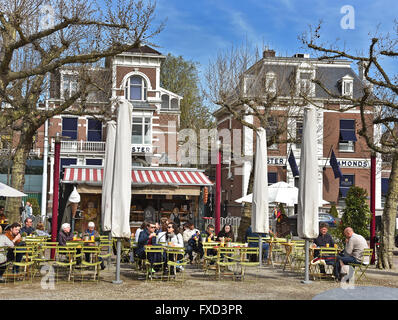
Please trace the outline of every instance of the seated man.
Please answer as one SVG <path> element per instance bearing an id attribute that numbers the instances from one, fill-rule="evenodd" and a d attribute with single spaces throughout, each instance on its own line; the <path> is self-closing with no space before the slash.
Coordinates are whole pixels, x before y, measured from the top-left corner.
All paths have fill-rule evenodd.
<path id="1" fill-rule="evenodd" d="M 206 242 L 215 241 L 215 228 L 213 225 L 209 224 L 206 229 Z M 213 256 L 217 255 L 217 251 L 213 249 L 209 249 L 208 251 L 207 249 L 207 256 Z"/>
<path id="2" fill-rule="evenodd" d="M 339 255 L 336 260 L 334 271 L 335 279 L 339 279 L 342 266 L 351 263 L 360 263 L 362 259 L 362 255 L 365 248 L 368 248 L 367 242 L 365 238 L 359 234 L 355 234 L 352 228 L 348 227 L 344 230 L 344 234 L 346 238 L 346 244 L 343 256 Z"/>
<path id="3" fill-rule="evenodd" d="M 331 248 L 335 247 L 334 246 L 334 241 L 330 234 L 328 234 L 328 224 L 324 223 L 321 223 L 320 226 L 319 233 L 318 237 L 314 240 L 314 246 L 318 247 L 327 247 L 327 245 Z M 335 264 L 335 259 L 327 259 L 328 255 L 321 258 L 324 259 L 326 264 L 333 265 Z M 325 274 L 325 266 L 321 264 L 320 263 L 319 268 L 321 273 Z M 320 253 L 319 250 L 314 250 L 314 258 L 318 258 Z"/>
<path id="4" fill-rule="evenodd" d="M 91 220 L 88 224 L 88 228 L 86 231 L 86 232 L 89 236 L 91 239 L 91 236 L 94 236 L 94 239 L 98 237 L 99 237 L 99 235 L 98 231 L 95 230 L 95 223 L 92 221 Z M 101 270 L 104 270 L 105 268 L 105 266 L 102 258 L 99 258 L 99 261 L 101 261 Z M 85 259 L 86 261 L 90 261 L 90 254 L 88 253 L 85 254 Z"/>
<path id="5" fill-rule="evenodd" d="M 191 264 L 193 260 L 193 252 L 198 253 L 202 259 L 203 253 L 203 249 L 200 242 L 200 234 L 199 230 L 195 228 L 193 223 L 188 223 L 187 228 L 184 232 L 183 235 L 184 244 L 186 248 L 186 253 L 188 253 L 190 261 Z"/>
<path id="6" fill-rule="evenodd" d="M 156 235 L 155 231 L 156 225 L 152 222 L 148 222 L 147 226 L 144 230 L 140 232 L 136 251 L 137 256 L 141 259 L 145 259 L 146 258 L 145 251 L 145 245 L 156 245 Z M 149 261 L 152 263 L 160 261 L 163 257 L 159 257 L 156 253 L 152 255 L 148 256 Z"/>
<path id="7" fill-rule="evenodd" d="M 6 269 L 7 256 L 8 255 L 3 252 L 5 251 L 0 251 L 0 283 L 4 282 L 4 280 L 2 277 Z M 5 247 L 12 248 L 14 247 L 14 243 L 21 237 L 15 237 L 13 241 L 12 241 L 5 235 L 1 234 L 0 237 L 0 247 Z"/>
<path id="8" fill-rule="evenodd" d="M 13 245 L 17 245 L 21 242 L 21 238 L 20 229 L 21 227 L 19 223 L 13 223 L 13 225 L 12 223 L 6 232 L 5 231 L 5 236 L 15 244 Z M 21 262 L 23 255 L 22 253 L 17 253 L 14 257 L 14 249 L 10 248 L 7 253 L 7 259 L 8 261 L 12 261 Z M 13 268 L 13 273 L 18 273 L 19 269 L 17 266 Z"/>
<path id="9" fill-rule="evenodd" d="M 264 237 L 267 235 L 263 233 L 259 234 L 252 231 L 251 225 L 250 224 L 248 228 L 246 231 L 244 240 L 247 242 L 248 237 L 254 237 L 259 238 L 259 236 Z M 263 261 L 264 259 L 265 261 L 268 257 L 269 245 L 270 247 L 269 243 L 263 241 L 262 244 Z M 249 242 L 249 247 L 258 247 L 259 242 Z M 273 235 L 273 233 L 270 229 L 269 233 Z"/>
<path id="10" fill-rule="evenodd" d="M 68 241 L 72 241 L 73 239 L 73 235 L 71 232 L 71 228 L 69 223 L 64 223 L 63 225 L 62 223 L 61 229 L 58 235 L 58 242 L 60 246 L 66 246 L 66 242 Z"/>
<path id="11" fill-rule="evenodd" d="M 21 228 L 20 232 L 21 234 L 25 233 L 29 236 L 36 230 L 33 227 L 33 222 L 32 218 L 29 218 L 29 217 L 25 219 L 24 224 L 25 224 L 24 227 Z"/>

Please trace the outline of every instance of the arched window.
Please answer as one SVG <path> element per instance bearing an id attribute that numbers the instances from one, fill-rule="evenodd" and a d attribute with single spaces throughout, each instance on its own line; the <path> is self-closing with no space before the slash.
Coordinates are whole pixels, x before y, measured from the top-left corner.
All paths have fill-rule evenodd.
<path id="1" fill-rule="evenodd" d="M 171 109 L 179 109 L 178 100 L 176 99 L 172 99 L 171 102 Z"/>
<path id="2" fill-rule="evenodd" d="M 165 95 L 162 95 L 161 109 L 168 110 L 169 108 L 170 100 L 168 95 L 164 94 Z"/>
<path id="3" fill-rule="evenodd" d="M 147 98 L 147 86 L 146 82 L 141 76 L 135 75 L 130 77 L 127 81 L 125 92 L 125 95 L 126 99 L 131 100 L 146 100 Z"/>

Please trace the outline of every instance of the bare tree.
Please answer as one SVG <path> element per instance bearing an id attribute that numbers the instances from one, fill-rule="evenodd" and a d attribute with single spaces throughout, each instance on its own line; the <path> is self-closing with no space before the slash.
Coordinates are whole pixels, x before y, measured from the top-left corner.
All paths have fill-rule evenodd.
<path id="1" fill-rule="evenodd" d="M 91 91 L 99 91 L 104 90 L 95 68 L 103 59 L 138 47 L 142 44 L 148 44 L 151 39 L 161 31 L 163 24 L 153 27 L 155 4 L 149 1 L 120 0 L 116 1 L 106 0 L 102 6 L 93 1 L 75 0 L 0 0 L 0 93 L 1 105 L 0 132 L 7 127 L 12 129 L 16 142 L 12 157 L 12 174 L 11 185 L 18 190 L 23 190 L 25 165 L 36 132 L 48 119 L 67 110 L 76 114 L 90 113 L 86 103 Z M 67 66 L 78 70 L 78 88 L 54 108 L 40 108 L 39 103 L 44 100 L 51 78 L 59 69 Z M 10 221 L 19 221 L 18 209 L 19 202 L 17 198 L 9 203 Z"/>
<path id="2" fill-rule="evenodd" d="M 296 134 L 289 129 L 291 119 L 299 117 L 305 102 L 297 96 L 297 91 L 305 91 L 309 88 L 296 88 L 296 68 L 291 68 L 285 62 L 266 64 L 263 60 L 259 60 L 259 54 L 250 50 L 247 45 L 219 53 L 214 62 L 210 62 L 205 75 L 207 86 L 206 96 L 214 104 L 219 107 L 218 112 L 222 111 L 229 114 L 243 125 L 251 129 L 255 132 L 261 127 L 267 131 L 267 145 L 271 146 L 277 144 L 292 143 L 296 141 Z M 251 212 L 249 205 L 245 204 L 239 229 L 238 239 L 242 240 L 246 230 L 251 222 Z M 232 153 L 232 161 L 236 155 L 239 159 L 244 158 L 248 161 L 254 161 L 252 156 L 247 157 L 243 154 L 236 154 L 229 148 Z M 249 180 L 248 194 L 252 191 L 253 175 L 253 169 Z M 271 50 L 266 50 L 263 55 L 273 57 L 276 53 Z"/>
<path id="3" fill-rule="evenodd" d="M 343 112 L 354 108 L 359 108 L 361 116 L 361 128 L 358 132 L 366 141 L 369 148 L 375 153 L 381 153 L 383 157 L 391 159 L 391 172 L 389 180 L 389 188 L 384 207 L 381 232 L 381 243 L 378 260 L 378 267 L 388 269 L 393 268 L 393 260 L 395 221 L 398 204 L 398 103 L 398 87 L 397 82 L 398 74 L 393 74 L 385 66 L 387 62 L 395 61 L 398 55 L 398 22 L 395 22 L 393 34 L 382 35 L 377 33 L 370 39 L 368 48 L 362 53 L 354 52 L 337 42 L 333 44 L 323 43 L 321 39 L 321 23 L 300 37 L 304 45 L 313 50 L 320 60 L 328 60 L 332 61 L 343 58 L 349 59 L 359 64 L 364 85 L 360 96 L 355 98 L 349 95 L 337 95 L 328 88 L 321 79 L 312 80 L 318 85 L 332 98 L 340 100 L 342 106 L 339 110 Z M 380 134 L 375 136 L 373 128 L 378 128 Z M 373 117 L 369 119 L 368 112 L 373 112 Z"/>

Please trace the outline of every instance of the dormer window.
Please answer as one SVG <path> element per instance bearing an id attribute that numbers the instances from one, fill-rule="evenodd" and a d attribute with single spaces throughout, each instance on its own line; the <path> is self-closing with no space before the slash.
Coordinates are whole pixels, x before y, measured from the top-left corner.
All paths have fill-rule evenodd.
<path id="1" fill-rule="evenodd" d="M 68 99 L 76 93 L 78 89 L 78 75 L 74 74 L 63 74 L 62 77 L 62 84 L 63 82 L 62 88 L 62 92 L 63 96 L 61 96 L 65 99 Z"/>
<path id="2" fill-rule="evenodd" d="M 341 81 L 341 92 L 343 96 L 352 97 L 353 93 L 353 77 L 347 75 L 343 77 Z"/>
<path id="3" fill-rule="evenodd" d="M 133 76 L 132 76 L 127 80 L 125 92 L 125 98 L 129 100 L 137 100 L 141 101 L 147 99 L 147 86 L 146 82 L 141 76 L 135 75 Z"/>
<path id="4" fill-rule="evenodd" d="M 266 93 L 269 94 L 275 94 L 276 92 L 276 77 L 275 73 L 272 72 L 268 72 L 266 75 L 265 83 Z"/>

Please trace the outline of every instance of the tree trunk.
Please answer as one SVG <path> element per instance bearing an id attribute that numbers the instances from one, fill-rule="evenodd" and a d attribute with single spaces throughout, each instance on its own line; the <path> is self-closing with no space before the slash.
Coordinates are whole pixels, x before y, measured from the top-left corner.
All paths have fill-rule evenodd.
<path id="1" fill-rule="evenodd" d="M 395 224 L 397 212 L 398 202 L 398 153 L 394 153 L 392 159 L 392 168 L 389 180 L 389 189 L 387 195 L 383 213 L 382 220 L 381 234 L 379 254 L 377 267 L 385 269 L 393 269 L 393 252 L 395 245 L 394 240 L 395 228 Z"/>
<path id="2" fill-rule="evenodd" d="M 32 146 L 33 136 L 29 137 L 25 135 L 20 137 L 15 153 L 12 158 L 13 162 L 12 164 L 11 185 L 14 188 L 22 192 L 24 191 L 26 162 L 30 151 Z M 21 205 L 21 198 L 10 198 L 7 204 L 8 218 L 10 223 L 19 222 L 21 218 L 19 209 Z"/>
<path id="3" fill-rule="evenodd" d="M 237 240 L 239 242 L 244 242 L 246 231 L 251 224 L 252 204 L 250 203 L 244 203 L 244 207 L 242 208 L 242 212 L 240 224 L 238 231 L 238 235 Z M 253 188 L 254 176 L 254 165 L 255 161 L 253 161 L 252 169 L 250 174 L 247 193 L 248 194 L 252 193 Z"/>
<path id="4" fill-rule="evenodd" d="M 239 227 L 238 232 L 237 242 L 244 242 L 246 231 L 251 224 L 251 203 L 244 203 L 244 207 L 242 209 L 242 213 Z"/>

